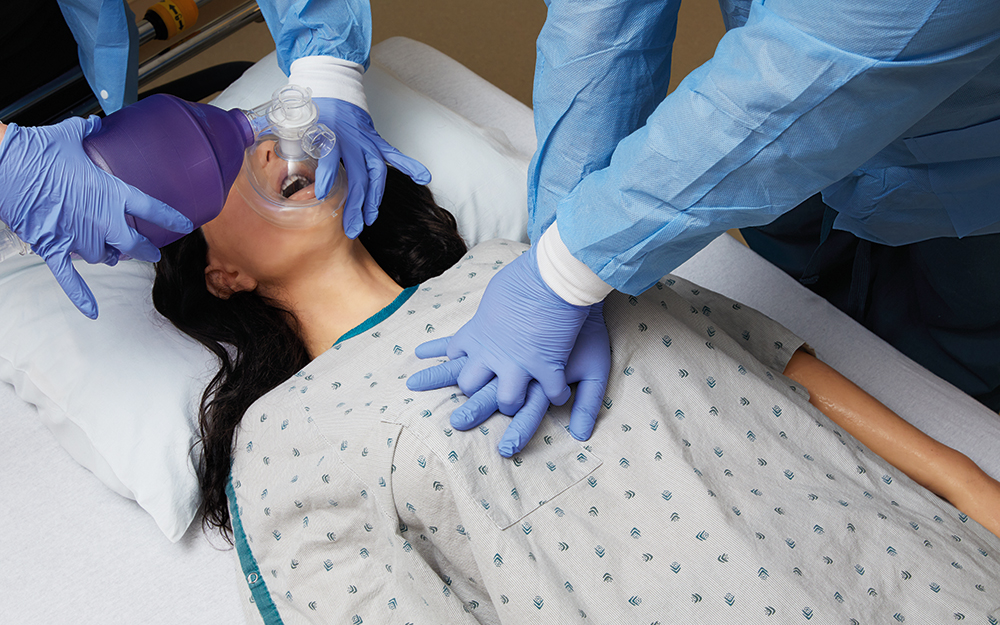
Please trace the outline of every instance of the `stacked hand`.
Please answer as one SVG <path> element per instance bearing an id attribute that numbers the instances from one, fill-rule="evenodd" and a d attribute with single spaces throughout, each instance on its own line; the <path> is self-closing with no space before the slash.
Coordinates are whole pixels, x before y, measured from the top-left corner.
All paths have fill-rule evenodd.
<path id="1" fill-rule="evenodd" d="M 344 211 L 344 231 L 352 239 L 359 235 L 365 225 L 371 225 L 376 219 L 384 190 L 387 162 L 419 184 L 427 184 L 431 177 L 429 172 L 422 164 L 404 155 L 387 143 L 376 131 L 371 118 L 367 112 L 355 105 L 342 100 L 325 97 L 317 97 L 313 99 L 318 111 L 320 121 L 335 133 L 337 141 L 332 152 L 319 161 L 316 178 L 316 197 L 324 197 L 329 193 L 338 170 L 338 163 L 342 160 L 347 175 L 348 189 Z"/>
<path id="2" fill-rule="evenodd" d="M 194 225 L 177 211 L 98 168 L 85 153 L 82 146 L 83 138 L 101 128 L 101 119 L 94 116 L 88 119 L 71 118 L 52 126 L 38 127 L 20 127 L 10 123 L 0 145 L 0 218 L 45 261 L 62 288 L 80 311 L 92 319 L 98 315 L 96 299 L 71 262 L 70 254 L 74 252 L 88 262 L 115 265 L 122 254 L 150 262 L 159 260 L 159 249 L 129 226 L 125 219 L 127 213 L 172 231 L 188 233 Z"/>
<path id="3" fill-rule="evenodd" d="M 550 404 L 561 405 L 570 398 L 569 383 L 579 383 L 570 419 L 570 433 L 580 441 L 589 438 L 602 402 L 610 366 L 609 341 L 600 303 L 589 307 L 568 304 L 552 291 L 540 277 L 533 248 L 498 273 L 488 285 L 476 314 L 452 337 L 428 342 L 418 347 L 415 353 L 422 358 L 447 356 L 450 361 L 418 372 L 407 380 L 408 389 L 421 391 L 457 384 L 469 400 L 451 415 L 451 425 L 463 431 L 479 425 L 497 410 L 514 417 L 499 445 L 501 455 L 509 457 L 523 449 L 536 430 Z"/>

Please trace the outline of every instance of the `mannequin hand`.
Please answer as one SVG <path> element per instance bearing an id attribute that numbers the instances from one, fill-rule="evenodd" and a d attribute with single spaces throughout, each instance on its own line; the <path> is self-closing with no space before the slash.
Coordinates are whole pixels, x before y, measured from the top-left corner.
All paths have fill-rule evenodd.
<path id="1" fill-rule="evenodd" d="M 326 197 L 333 185 L 338 169 L 338 163 L 342 160 L 347 175 L 348 189 L 344 211 L 344 231 L 352 239 L 359 235 L 365 225 L 371 225 L 376 219 L 384 190 L 387 162 L 421 185 L 427 184 L 431 177 L 429 171 L 419 162 L 404 155 L 390 145 L 376 132 L 370 114 L 355 105 L 335 98 L 317 97 L 313 99 L 318 111 L 318 121 L 326 125 L 336 134 L 337 142 L 330 154 L 321 159 L 316 174 L 316 197 Z"/>
<path id="2" fill-rule="evenodd" d="M 177 211 L 98 168 L 87 156 L 82 146 L 83 138 L 101 128 L 101 119 L 93 115 L 89 119 L 71 118 L 52 126 L 36 127 L 20 127 L 10 123 L 0 145 L 0 177 L 4 187 L 0 195 L 0 218 L 45 261 L 63 289 L 80 311 L 92 319 L 98 317 L 97 303 L 91 291 L 70 262 L 70 254 L 75 253 L 90 263 L 102 262 L 114 266 L 122 254 L 150 262 L 159 260 L 160 252 L 155 246 L 129 226 L 125 219 L 126 214 L 141 218 L 171 231 L 188 233 L 194 225 Z"/>

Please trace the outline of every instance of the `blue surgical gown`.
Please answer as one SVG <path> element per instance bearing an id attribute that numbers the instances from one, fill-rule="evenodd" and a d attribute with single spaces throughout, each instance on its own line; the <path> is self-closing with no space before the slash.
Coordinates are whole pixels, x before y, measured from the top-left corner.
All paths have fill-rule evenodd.
<path id="1" fill-rule="evenodd" d="M 279 66 L 287 75 L 292 61 L 307 56 L 331 56 L 368 67 L 371 42 L 371 19 L 370 2 L 366 0 L 265 0 L 258 3 L 276 45 Z"/>
<path id="2" fill-rule="evenodd" d="M 128 104 L 135 102 L 137 98 L 138 56 L 138 33 L 133 12 L 123 0 L 58 0 L 62 13 L 78 44 L 79 62 L 85 77 L 105 112 L 111 113 Z"/>
<path id="3" fill-rule="evenodd" d="M 78 44 L 80 61 L 84 74 L 106 113 L 111 113 L 137 99 L 138 36 L 134 15 L 123 0 L 58 0 L 64 16 Z M 371 42 L 371 16 L 369 0 L 260 0 L 258 4 L 275 41 L 280 66 L 287 75 L 292 61 L 305 56 L 326 55 L 361 64 L 367 68 Z"/>
<path id="4" fill-rule="evenodd" d="M 534 240 L 558 217 L 559 234 L 571 252 L 614 288 L 637 295 L 727 229 L 766 224 L 817 192 L 839 213 L 834 226 L 880 244 L 899 245 L 937 237 L 956 237 L 1000 232 L 1000 3 L 995 0 L 824 0 L 719 0 L 728 30 L 711 60 L 693 72 L 665 99 L 679 0 L 578 2 L 550 0 L 548 17 L 539 39 L 534 92 L 535 120 L 539 146 L 529 172 L 530 234 Z"/>

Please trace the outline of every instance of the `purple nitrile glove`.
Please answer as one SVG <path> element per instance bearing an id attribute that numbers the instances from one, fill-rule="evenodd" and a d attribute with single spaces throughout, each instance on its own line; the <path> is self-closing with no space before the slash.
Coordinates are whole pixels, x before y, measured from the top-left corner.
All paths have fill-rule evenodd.
<path id="1" fill-rule="evenodd" d="M 127 224 L 125 214 L 132 215 L 172 231 L 187 233 L 194 227 L 191 221 L 164 203 L 125 183 L 97 167 L 86 154 L 82 146 L 83 138 L 101 128 L 101 119 L 93 116 L 87 119 L 71 118 L 52 126 L 30 127 L 8 126 L 0 147 L 0 218 L 45 261 L 70 300 L 88 317 L 96 319 L 98 312 L 96 299 L 71 262 L 70 254 L 75 253 L 89 263 L 116 264 L 121 254 L 152 262 L 160 259 L 159 249 Z"/>
<path id="2" fill-rule="evenodd" d="M 610 370 L 610 348 L 608 332 L 603 319 L 603 302 L 591 306 L 568 360 L 565 372 L 568 383 L 578 383 L 570 416 L 569 433 L 578 440 L 589 440 L 602 404 Z M 524 404 L 513 417 L 498 446 L 499 454 L 509 458 L 522 450 L 533 436 L 550 405 L 549 401 L 539 384 L 534 380 L 529 383 Z M 450 421 L 454 428 L 464 431 L 479 426 L 498 410 L 497 381 L 495 377 L 452 413 Z M 412 390 L 422 390 L 455 384 L 467 357 L 462 357 L 422 371 L 409 378 L 407 384 Z M 416 351 L 417 357 L 428 358 L 445 356 L 451 337 L 420 344 Z"/>
<path id="3" fill-rule="evenodd" d="M 498 272 L 488 284 L 476 313 L 452 338 L 447 347 L 447 355 L 452 361 L 468 355 L 456 380 L 463 393 L 470 397 L 494 378 L 498 378 L 498 404 L 501 412 L 513 416 L 523 405 L 529 380 L 536 379 L 551 402 L 559 406 L 571 396 L 564 371 L 570 353 L 589 310 L 589 306 L 575 306 L 566 302 L 547 286 L 539 272 L 534 246 Z M 412 390 L 426 390 L 439 387 L 432 378 L 426 378 L 430 384 L 420 384 L 419 378 L 408 381 Z"/>
<path id="4" fill-rule="evenodd" d="M 451 361 L 416 373 L 407 380 L 410 390 L 427 390 L 457 383 L 464 394 L 472 398 L 496 377 L 495 388 L 489 390 L 467 409 L 479 415 L 494 403 L 503 414 L 514 415 L 524 406 L 530 380 L 537 381 L 548 403 L 560 405 L 570 397 L 567 381 L 567 366 L 582 328 L 591 315 L 592 307 L 570 305 L 548 288 L 539 274 L 535 249 L 533 248 L 499 271 L 489 284 L 476 313 L 444 346 L 439 340 L 418 347 L 417 356 L 424 357 L 446 354 Z M 598 400 L 602 398 L 609 365 L 604 364 L 602 373 L 590 377 L 603 380 Z M 600 334 L 592 321 L 587 327 L 587 345 L 593 344 L 592 335 Z M 574 433 L 589 437 L 589 427 L 581 427 Z M 523 435 L 534 431 L 535 426 L 522 428 Z M 515 445 L 519 448 L 526 444 L 529 435 Z M 531 418 L 543 415 L 547 406 Z M 606 350 L 607 332 L 602 330 Z M 528 421 L 526 415 L 518 423 Z"/>
<path id="5" fill-rule="evenodd" d="M 348 189 L 343 216 L 345 232 L 349 238 L 357 238 L 365 225 L 371 225 L 376 219 L 384 190 L 387 162 L 419 184 L 426 185 L 431 179 L 429 171 L 417 161 L 404 155 L 386 142 L 376 131 L 370 115 L 360 107 L 339 99 L 318 96 L 312 99 L 318 111 L 318 120 L 332 130 L 338 139 L 331 153 L 321 159 L 316 172 L 316 196 L 322 198 L 330 192 L 338 170 L 338 163 L 342 160 L 347 175 Z"/>

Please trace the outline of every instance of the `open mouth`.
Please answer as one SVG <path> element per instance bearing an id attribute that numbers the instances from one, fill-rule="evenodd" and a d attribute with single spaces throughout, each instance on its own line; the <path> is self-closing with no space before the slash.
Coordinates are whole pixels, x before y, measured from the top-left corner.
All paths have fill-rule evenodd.
<path id="1" fill-rule="evenodd" d="M 313 175 L 311 168 L 301 163 L 284 161 L 275 153 L 273 141 L 270 145 L 265 146 L 261 153 L 263 164 L 267 172 L 268 185 L 275 198 L 281 198 L 291 201 L 311 201 L 316 199 Z"/>
<path id="2" fill-rule="evenodd" d="M 307 228 L 336 213 L 346 193 L 346 175 L 340 167 L 329 197 L 322 199 L 316 197 L 316 160 L 311 158 L 300 160 L 285 160 L 275 149 L 275 141 L 264 138 L 247 151 L 243 170 L 235 186 L 253 211 L 274 225 L 285 228 Z"/>
<path id="3" fill-rule="evenodd" d="M 304 189 L 312 183 L 308 178 L 300 174 L 295 174 L 293 173 L 285 179 L 281 186 L 281 195 L 286 198 L 290 198 L 298 192 Z"/>

